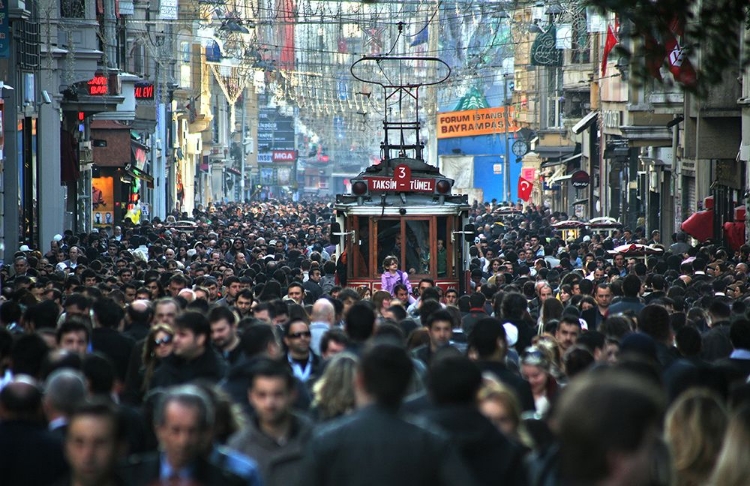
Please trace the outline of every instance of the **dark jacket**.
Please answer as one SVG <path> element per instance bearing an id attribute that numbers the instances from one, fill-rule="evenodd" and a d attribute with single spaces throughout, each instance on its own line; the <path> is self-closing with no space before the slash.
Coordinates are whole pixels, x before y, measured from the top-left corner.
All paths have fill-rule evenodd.
<path id="1" fill-rule="evenodd" d="M 482 319 L 489 317 L 489 315 L 482 309 L 472 308 L 468 314 L 462 318 L 462 322 L 461 326 L 463 330 L 467 335 L 470 334 L 477 322 Z"/>
<path id="2" fill-rule="evenodd" d="M 511 323 L 518 329 L 518 336 L 516 344 L 514 346 L 519 355 L 523 353 L 527 347 L 531 346 L 533 337 L 537 334 L 537 329 L 535 323 L 524 319 L 501 319 L 503 323 Z"/>
<path id="3" fill-rule="evenodd" d="M 420 425 L 410 422 L 379 406 L 373 405 L 323 426 L 315 435 L 306 452 L 303 481 L 297 484 L 307 486 L 368 486 L 373 485 L 406 486 L 475 485 L 476 481 L 448 438 L 429 429 L 429 424 Z"/>
<path id="4" fill-rule="evenodd" d="M 227 366 L 224 360 L 210 345 L 201 356 L 189 361 L 175 355 L 171 355 L 164 359 L 161 364 L 155 371 L 150 385 L 150 389 L 161 387 L 169 387 L 175 385 L 184 384 L 197 379 L 206 379 L 212 382 L 217 382 L 225 377 L 227 370 Z"/>
<path id="5" fill-rule="evenodd" d="M 608 310 L 608 315 L 613 315 L 627 312 L 628 311 L 632 311 L 637 317 L 640 312 L 645 306 L 642 302 L 638 297 L 622 297 L 617 301 L 611 304 Z"/>
<path id="6" fill-rule="evenodd" d="M 733 347 L 729 338 L 730 330 L 730 321 L 720 321 L 713 324 L 710 330 L 703 334 L 702 339 L 702 357 L 706 360 L 710 362 L 729 357 L 733 350 Z"/>
<path id="7" fill-rule="evenodd" d="M 63 445 L 61 440 L 53 435 L 43 424 L 19 420 L 11 420 L 0 423 L 0 485 L 46 486 L 53 483 L 69 471 L 63 453 Z"/>
<path id="8" fill-rule="evenodd" d="M 131 456 L 126 465 L 120 470 L 120 476 L 128 486 L 149 486 L 159 484 L 161 460 L 159 453 L 152 453 L 141 456 Z M 198 484 L 202 486 L 247 486 L 243 479 L 222 468 L 212 464 L 202 458 L 193 464 L 193 471 L 192 484 Z"/>
<path id="9" fill-rule="evenodd" d="M 293 415 L 291 433 L 289 438 L 285 443 L 280 445 L 273 439 L 261 432 L 255 419 L 250 420 L 247 427 L 233 436 L 229 441 L 228 446 L 254 459 L 258 464 L 265 486 L 281 486 L 301 484 L 305 484 L 304 478 L 301 471 L 305 448 L 312 436 L 313 425 L 307 418 L 297 415 Z"/>
<path id="10" fill-rule="evenodd" d="M 134 322 L 127 327 L 123 332 L 123 334 L 132 338 L 135 342 L 145 339 L 148 335 L 150 331 L 150 323 Z"/>
<path id="11" fill-rule="evenodd" d="M 512 388 L 515 392 L 523 411 L 535 411 L 535 402 L 528 382 L 508 369 L 505 363 L 497 361 L 478 361 L 477 364 L 483 372 L 489 372 L 496 376 L 500 382 Z"/>
<path id="12" fill-rule="evenodd" d="M 475 405 L 452 405 L 438 407 L 426 413 L 426 418 L 440 426 L 450 436 L 451 442 L 458 447 L 460 455 L 471 470 L 478 483 L 484 485 L 514 485 L 523 486 L 527 483 L 522 449 L 507 438 L 483 415 L 479 411 Z"/>
<path id="13" fill-rule="evenodd" d="M 314 302 L 320 298 L 323 294 L 323 290 L 322 286 L 318 283 L 311 280 L 309 280 L 303 283 L 303 287 L 310 297 L 310 301 Z"/>
<path id="14" fill-rule="evenodd" d="M 587 324 L 589 331 L 597 330 L 599 325 L 606 317 L 599 312 L 598 305 L 591 308 L 581 312 L 581 318 L 585 320 Z"/>
<path id="15" fill-rule="evenodd" d="M 101 327 L 93 329 L 91 341 L 93 350 L 104 354 L 110 358 L 113 362 L 115 367 L 117 377 L 121 382 L 125 382 L 129 362 L 132 350 L 135 345 L 135 340 L 131 337 L 123 334 L 115 329 Z"/>

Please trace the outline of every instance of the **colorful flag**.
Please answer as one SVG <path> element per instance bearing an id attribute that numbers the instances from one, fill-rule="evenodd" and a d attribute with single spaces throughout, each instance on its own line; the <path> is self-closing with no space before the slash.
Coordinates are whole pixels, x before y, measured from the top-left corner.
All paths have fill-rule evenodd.
<path id="1" fill-rule="evenodd" d="M 527 180 L 522 177 L 519 177 L 518 186 L 518 194 L 519 198 L 525 201 L 529 201 L 533 187 L 533 183 Z"/>

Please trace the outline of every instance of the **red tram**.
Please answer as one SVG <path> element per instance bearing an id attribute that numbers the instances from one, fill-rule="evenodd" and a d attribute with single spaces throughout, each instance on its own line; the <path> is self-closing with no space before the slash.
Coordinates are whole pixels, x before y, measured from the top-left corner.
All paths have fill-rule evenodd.
<path id="1" fill-rule="evenodd" d="M 333 225 L 332 238 L 346 254 L 346 285 L 350 287 L 368 286 L 373 292 L 380 289 L 383 259 L 392 255 L 399 259 L 401 270 L 407 272 L 414 287 L 420 278 L 430 277 L 443 289 L 452 288 L 464 290 L 467 277 L 469 243 L 474 241 L 474 227 L 466 224 L 470 208 L 467 195 L 453 194 L 453 180 L 442 176 L 437 167 L 427 164 L 423 159 L 424 143 L 419 139 L 420 125 L 418 115 L 405 122 L 402 116 L 399 120 L 388 119 L 389 105 L 412 106 L 418 114 L 419 87 L 442 82 L 450 72 L 444 62 L 435 58 L 401 58 L 381 56 L 363 58 L 352 65 L 352 74 L 359 80 L 380 85 L 384 90 L 386 113 L 380 163 L 369 167 L 351 180 L 350 193 L 337 195 L 335 206 L 337 222 Z M 448 70 L 445 76 L 438 75 L 433 81 L 422 80 L 412 84 L 396 84 L 390 81 L 403 77 L 394 75 L 378 80 L 372 80 L 374 74 L 396 63 L 398 70 L 408 70 L 410 63 L 435 63 L 435 72 Z M 376 64 L 377 69 L 366 69 L 367 64 Z"/>

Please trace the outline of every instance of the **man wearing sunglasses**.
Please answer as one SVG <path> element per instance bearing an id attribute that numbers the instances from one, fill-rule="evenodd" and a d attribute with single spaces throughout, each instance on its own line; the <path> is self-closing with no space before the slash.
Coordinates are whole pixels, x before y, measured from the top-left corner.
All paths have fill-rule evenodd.
<path id="1" fill-rule="evenodd" d="M 320 359 L 311 349 L 311 332 L 309 327 L 303 320 L 292 320 L 285 328 L 284 342 L 288 350 L 287 355 L 287 359 L 295 376 L 302 382 L 305 383 L 311 378 L 315 376 L 318 371 Z"/>

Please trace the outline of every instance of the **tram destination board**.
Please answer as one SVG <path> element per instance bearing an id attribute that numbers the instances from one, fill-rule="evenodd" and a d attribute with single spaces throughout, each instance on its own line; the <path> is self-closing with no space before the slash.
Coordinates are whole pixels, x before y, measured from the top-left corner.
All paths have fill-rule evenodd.
<path id="1" fill-rule="evenodd" d="M 427 178 L 413 178 L 408 181 L 408 189 L 405 190 L 400 187 L 396 179 L 384 177 L 368 177 L 366 179 L 369 191 L 374 192 L 394 191 L 405 192 L 412 192 L 435 193 L 436 180 Z"/>

